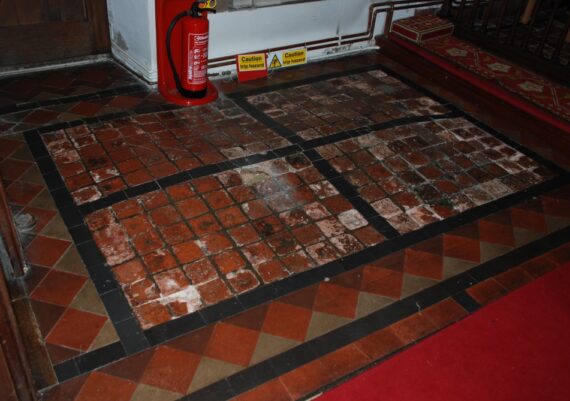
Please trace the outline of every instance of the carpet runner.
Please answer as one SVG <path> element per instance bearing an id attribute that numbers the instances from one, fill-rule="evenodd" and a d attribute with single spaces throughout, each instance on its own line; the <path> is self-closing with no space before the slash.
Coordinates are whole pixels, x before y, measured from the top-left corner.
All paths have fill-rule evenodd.
<path id="1" fill-rule="evenodd" d="M 447 27 L 449 22 L 432 16 L 427 24 L 425 16 L 418 16 L 397 21 L 393 24 L 391 38 L 395 42 L 431 61 L 453 74 L 465 79 L 529 113 L 570 133 L 570 89 L 566 86 L 548 80 L 541 76 L 485 51 L 469 43 L 450 35 Z M 436 31 L 441 34 L 436 37 L 430 39 L 427 32 L 428 28 L 431 32 Z M 436 27 L 439 22 L 440 26 L 439 32 Z M 415 30 L 416 35 L 408 33 Z"/>
<path id="2" fill-rule="evenodd" d="M 528 401 L 542 400 L 557 401 L 567 400 L 570 375 L 567 365 L 570 352 L 570 298 L 567 292 L 570 282 L 570 265 L 566 265 L 503 298 L 456 324 L 322 396 L 318 401 L 413 401 L 446 401 L 451 400 L 474 401 L 505 401 L 509 400 Z"/>

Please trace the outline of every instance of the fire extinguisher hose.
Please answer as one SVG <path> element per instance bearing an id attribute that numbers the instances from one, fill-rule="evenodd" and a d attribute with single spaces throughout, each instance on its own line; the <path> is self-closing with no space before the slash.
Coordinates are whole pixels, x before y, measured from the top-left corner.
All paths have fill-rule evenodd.
<path id="1" fill-rule="evenodd" d="M 167 31 L 166 38 L 166 46 L 168 59 L 172 72 L 175 83 L 177 89 L 180 94 L 187 98 L 196 98 L 203 97 L 205 93 L 190 91 L 182 87 L 181 81 L 174 62 L 171 49 L 171 36 L 174 29 L 180 20 L 185 17 L 193 15 L 191 10 L 187 10 L 182 12 L 175 17 L 170 24 Z"/>

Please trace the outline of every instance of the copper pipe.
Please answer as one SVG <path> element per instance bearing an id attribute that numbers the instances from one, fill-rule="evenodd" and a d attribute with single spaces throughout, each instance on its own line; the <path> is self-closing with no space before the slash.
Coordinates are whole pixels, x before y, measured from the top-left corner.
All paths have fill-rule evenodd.
<path id="1" fill-rule="evenodd" d="M 270 49 L 259 50 L 251 51 L 251 53 L 259 53 L 283 50 L 302 46 L 311 48 L 307 50 L 314 50 L 339 46 L 339 39 L 341 45 L 361 42 L 371 40 L 374 34 L 374 30 L 376 22 L 377 16 L 380 12 L 386 12 L 392 9 L 395 11 L 441 4 L 445 1 L 443 0 L 396 0 L 385 3 L 375 3 L 369 6 L 369 13 L 368 17 L 367 30 L 363 32 L 339 37 L 332 37 L 314 41 L 291 44 Z M 209 60 L 208 68 L 213 68 L 235 64 L 236 54 Z M 312 46 L 324 44 L 324 43 L 331 42 L 329 45 L 317 46 Z"/>

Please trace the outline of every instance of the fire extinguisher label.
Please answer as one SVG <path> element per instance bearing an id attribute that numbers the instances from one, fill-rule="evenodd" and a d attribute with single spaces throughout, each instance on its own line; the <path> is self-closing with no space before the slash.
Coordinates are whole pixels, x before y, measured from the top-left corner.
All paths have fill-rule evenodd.
<path id="1" fill-rule="evenodd" d="M 188 42 L 189 49 L 188 50 L 188 74 L 187 79 L 190 84 L 202 84 L 206 83 L 207 77 L 208 47 L 208 34 L 201 34 L 189 33 Z"/>

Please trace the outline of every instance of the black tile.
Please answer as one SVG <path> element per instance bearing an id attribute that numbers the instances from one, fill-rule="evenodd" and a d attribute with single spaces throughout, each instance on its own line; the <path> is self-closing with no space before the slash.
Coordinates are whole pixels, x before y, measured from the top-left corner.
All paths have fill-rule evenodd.
<path id="1" fill-rule="evenodd" d="M 133 198 L 159 189 L 159 185 L 155 182 L 154 181 L 134 187 L 129 188 L 125 190 L 126 193 L 129 198 Z"/>
<path id="2" fill-rule="evenodd" d="M 54 370 L 58 380 L 60 383 L 70 379 L 79 375 L 80 373 L 75 361 L 76 360 L 72 359 L 54 366 Z"/>
<path id="3" fill-rule="evenodd" d="M 270 358 L 267 361 L 278 376 L 282 375 L 316 359 L 319 357 L 308 343 L 304 343 L 288 351 Z"/>
<path id="4" fill-rule="evenodd" d="M 466 292 L 465 291 L 461 291 L 453 296 L 453 299 L 458 303 L 467 311 L 470 313 L 472 313 L 476 311 L 481 308 L 481 305 Z"/>
<path id="5" fill-rule="evenodd" d="M 201 309 L 199 312 L 205 322 L 208 323 L 216 322 L 227 317 L 234 315 L 244 310 L 244 306 L 234 297 L 228 299 L 214 305 Z"/>
<path id="6" fill-rule="evenodd" d="M 114 325 L 116 331 L 122 345 L 127 355 L 131 355 L 149 348 L 150 345 L 139 325 L 135 317 L 122 321 Z"/>
<path id="7" fill-rule="evenodd" d="M 183 397 L 178 401 L 222 401 L 229 400 L 235 396 L 236 394 L 230 384 L 227 380 L 222 380 Z"/>
<path id="8" fill-rule="evenodd" d="M 76 357 L 76 362 L 80 374 L 88 372 L 108 364 L 125 356 L 127 356 L 120 342 L 116 342 Z"/>
<path id="9" fill-rule="evenodd" d="M 200 313 L 195 312 L 191 314 L 175 319 L 148 329 L 144 333 L 144 335 L 151 346 L 156 345 L 202 327 L 206 325 L 206 323 Z"/>
<path id="10" fill-rule="evenodd" d="M 118 288 L 111 291 L 105 293 L 101 295 L 101 299 L 105 307 L 112 322 L 117 323 L 128 319 L 133 317 L 132 311 L 124 294 L 120 288 Z"/>
<path id="11" fill-rule="evenodd" d="M 266 361 L 264 361 L 226 378 L 226 380 L 230 383 L 236 394 L 241 394 L 277 377 L 278 375 L 273 369 L 270 363 Z"/>

